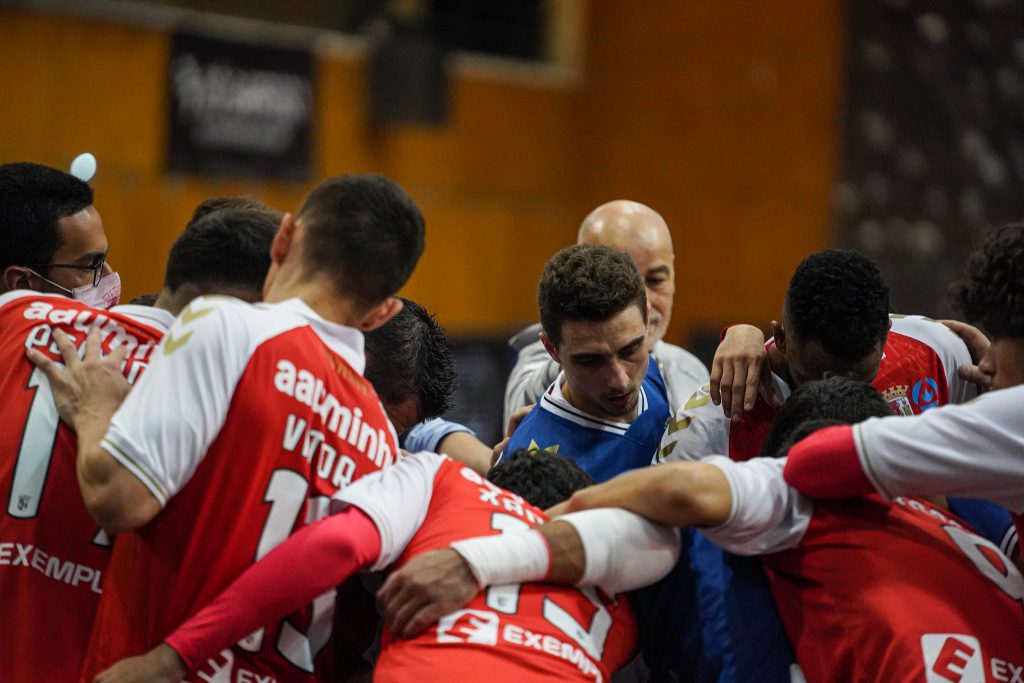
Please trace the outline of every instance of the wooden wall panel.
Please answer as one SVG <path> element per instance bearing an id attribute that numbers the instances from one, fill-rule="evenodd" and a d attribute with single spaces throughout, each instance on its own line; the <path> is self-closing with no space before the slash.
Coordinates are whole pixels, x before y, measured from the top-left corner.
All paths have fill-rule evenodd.
<path id="1" fill-rule="evenodd" d="M 832 178 L 839 75 L 839 8 L 823 0 L 798 0 L 784 12 L 767 0 L 652 0 L 642 3 L 593 0 L 588 6 L 587 57 L 579 84 L 530 83 L 457 69 L 450 83 L 450 121 L 439 128 L 409 126 L 373 131 L 366 122 L 364 63 L 358 51 L 326 51 L 316 59 L 317 105 L 315 161 L 319 177 L 347 172 L 380 171 L 401 182 L 421 205 L 428 222 L 427 252 L 404 293 L 420 300 L 453 330 L 472 333 L 504 332 L 536 317 L 535 284 L 544 261 L 557 249 L 572 242 L 579 220 L 596 204 L 617 197 L 632 197 L 660 209 L 672 226 L 676 242 L 679 291 L 671 335 L 681 341 L 694 328 L 742 318 L 761 321 L 775 314 L 788 275 L 803 253 L 826 243 L 828 196 Z M 31 160 L 64 168 L 80 150 L 98 155 L 97 199 L 129 296 L 158 289 L 166 250 L 200 200 L 218 194 L 250 193 L 283 210 L 295 210 L 310 185 L 176 176 L 164 174 L 166 33 L 146 28 L 0 9 L 0 69 L 6 88 L 0 103 L 0 161 Z"/>

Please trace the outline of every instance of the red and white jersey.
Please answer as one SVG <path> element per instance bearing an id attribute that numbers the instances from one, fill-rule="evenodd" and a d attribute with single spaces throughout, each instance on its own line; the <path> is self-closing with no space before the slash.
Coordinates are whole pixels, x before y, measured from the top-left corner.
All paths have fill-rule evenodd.
<path id="1" fill-rule="evenodd" d="M 199 297 L 183 310 L 166 336 L 150 368 L 115 415 L 101 446 L 142 481 L 164 508 L 147 526 L 119 536 L 110 562 L 83 675 L 85 681 L 125 656 L 140 654 L 153 647 L 251 565 L 298 528 L 326 513 L 329 497 L 357 478 L 393 463 L 398 441 L 373 388 L 360 374 L 364 366 L 363 337 L 358 330 L 327 322 L 298 299 L 272 304 L 249 305 L 226 297 Z M 195 680 L 209 680 L 217 672 L 234 680 L 306 681 L 326 677 L 334 595 L 333 590 L 287 620 L 261 628 L 197 672 Z"/>
<path id="2" fill-rule="evenodd" d="M 878 373 L 872 384 L 898 415 L 918 414 L 948 403 L 962 403 L 976 396 L 976 386 L 958 377 L 958 366 L 971 363 L 969 352 L 961 339 L 942 324 L 920 316 L 891 316 L 892 326 L 888 334 Z M 708 455 L 727 455 L 734 460 L 743 461 L 758 456 L 769 432 L 777 410 L 773 408 L 759 395 L 753 410 L 745 413 L 739 422 L 733 424 L 724 414 L 722 408 L 712 404 L 709 386 L 704 385 L 670 418 L 656 461 L 699 460 Z M 783 379 L 773 373 L 772 378 L 775 395 L 780 403 L 790 395 L 791 389 Z"/>
<path id="3" fill-rule="evenodd" d="M 456 681 L 480 676 L 494 682 L 551 681 L 608 681 L 613 672 L 628 662 L 635 645 L 635 620 L 625 598 L 612 599 L 594 588 L 581 589 L 536 583 L 490 587 L 463 608 L 445 616 L 417 638 L 396 640 L 384 632 L 381 653 L 374 671 L 374 681 L 381 683 L 421 680 Z M 547 520 L 543 513 L 518 496 L 495 486 L 465 466 L 433 453 L 418 453 L 373 479 L 338 495 L 340 501 L 357 506 L 373 520 L 381 536 L 381 554 L 373 569 L 399 568 L 413 557 L 469 537 L 487 536 L 533 526 Z"/>
<path id="4" fill-rule="evenodd" d="M 0 296 L 0 399 L 5 407 L 0 425 L 0 583 L 0 610 L 0 679 L 18 681 L 74 681 L 84 658 L 101 589 L 101 579 L 110 557 L 110 539 L 97 526 L 83 504 L 76 475 L 77 437 L 59 420 L 48 380 L 26 357 L 26 349 L 37 349 L 58 362 L 62 357 L 51 336 L 59 328 L 80 345 L 93 325 L 101 326 L 103 350 L 108 353 L 112 345 L 126 344 L 130 349 L 123 372 L 132 382 L 143 369 L 174 316 L 162 310 L 131 306 L 101 312 L 66 297 L 15 290 Z M 124 315 L 142 313 L 141 323 Z M 47 644 L 60 643 L 59 656 Z"/>
<path id="5" fill-rule="evenodd" d="M 810 683 L 837 681 L 1008 681 L 1001 673 L 1021 671 L 1024 655 L 1020 641 L 1024 618 L 1019 601 L 1024 597 L 1024 577 L 994 544 L 974 534 L 962 521 L 918 498 L 899 498 L 889 503 L 874 495 L 835 501 L 810 501 L 786 485 L 781 476 L 784 460 L 758 458 L 739 463 L 721 457 L 707 460 L 724 472 L 732 495 L 732 508 L 726 524 L 706 532 L 708 537 L 729 551 L 746 554 L 761 554 L 779 612 L 804 674 Z"/>

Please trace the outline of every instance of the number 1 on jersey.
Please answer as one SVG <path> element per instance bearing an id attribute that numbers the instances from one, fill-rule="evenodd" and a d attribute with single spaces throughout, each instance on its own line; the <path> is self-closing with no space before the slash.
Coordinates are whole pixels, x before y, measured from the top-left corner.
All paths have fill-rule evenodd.
<path id="1" fill-rule="evenodd" d="M 7 513 L 17 518 L 28 519 L 36 516 L 52 458 L 59 420 L 50 385 L 42 371 L 37 368 L 31 372 L 27 387 L 34 391 L 22 435 L 22 441 L 18 450 Z"/>

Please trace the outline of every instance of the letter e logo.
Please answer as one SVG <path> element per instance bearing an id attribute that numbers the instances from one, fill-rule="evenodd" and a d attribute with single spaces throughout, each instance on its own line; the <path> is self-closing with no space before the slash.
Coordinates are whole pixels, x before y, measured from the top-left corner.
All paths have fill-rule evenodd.
<path id="1" fill-rule="evenodd" d="M 921 643 L 925 666 L 927 683 L 984 683 L 985 679 L 980 642 L 974 637 L 961 634 L 926 634 L 922 636 Z"/>

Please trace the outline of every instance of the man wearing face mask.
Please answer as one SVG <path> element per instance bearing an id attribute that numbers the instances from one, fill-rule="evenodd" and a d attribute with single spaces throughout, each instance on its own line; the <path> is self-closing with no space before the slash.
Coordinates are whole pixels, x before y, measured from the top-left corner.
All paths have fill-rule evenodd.
<path id="1" fill-rule="evenodd" d="M 108 309 L 118 303 L 121 287 L 119 276 L 106 262 L 108 244 L 100 216 L 93 204 L 93 191 L 88 184 L 64 172 L 34 163 L 21 162 L 0 165 L 0 269 L 0 293 L 18 289 L 25 289 L 64 295 L 95 308 Z"/>

